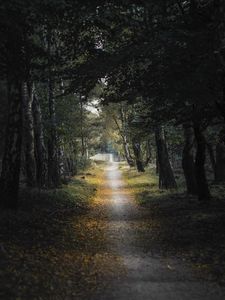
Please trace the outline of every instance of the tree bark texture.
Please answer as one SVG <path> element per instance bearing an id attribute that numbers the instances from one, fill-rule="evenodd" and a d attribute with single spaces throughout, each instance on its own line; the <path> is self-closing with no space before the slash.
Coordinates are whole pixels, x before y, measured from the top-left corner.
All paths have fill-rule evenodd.
<path id="1" fill-rule="evenodd" d="M 60 183 L 60 174 L 58 158 L 57 136 L 56 123 L 55 100 L 53 94 L 53 87 L 52 83 L 49 83 L 49 118 L 50 124 L 48 140 L 48 186 L 54 188 L 58 187 Z"/>
<path id="2" fill-rule="evenodd" d="M 140 141 L 136 138 L 133 138 L 132 141 L 133 150 L 135 158 L 136 166 L 138 172 L 145 172 L 144 165 L 143 160 L 142 162 L 142 157 Z"/>
<path id="3" fill-rule="evenodd" d="M 117 127 L 119 132 L 122 139 L 122 141 L 124 152 L 125 157 L 127 162 L 130 167 L 133 167 L 134 165 L 134 161 L 132 157 L 131 156 L 127 135 L 127 133 L 125 121 L 123 110 L 121 107 L 120 113 L 120 117 L 122 125 L 122 129 L 120 126 L 116 117 L 116 116 L 113 115 L 113 119 Z"/>
<path id="4" fill-rule="evenodd" d="M 36 167 L 36 171 L 37 183 L 39 188 L 42 188 L 47 186 L 47 152 L 44 139 L 43 126 L 42 118 L 42 114 L 40 105 L 39 100 L 35 91 L 34 90 L 32 108 L 33 114 L 34 126 L 35 148 Z"/>
<path id="5" fill-rule="evenodd" d="M 216 179 L 216 159 L 215 157 L 213 145 L 209 143 L 207 143 L 206 146 L 207 146 L 207 150 L 209 155 L 209 157 L 211 164 L 212 169 L 214 174 L 214 178 Z"/>
<path id="6" fill-rule="evenodd" d="M 50 29 L 48 29 L 47 38 L 48 63 L 48 99 L 49 117 L 49 121 L 48 144 L 48 186 L 52 188 L 57 188 L 60 184 L 60 174 L 58 156 L 57 134 L 56 117 L 55 103 L 54 92 L 54 81 L 52 67 L 52 62 L 51 58 L 52 50 L 51 40 L 52 38 L 52 34 Z"/>
<path id="7" fill-rule="evenodd" d="M 146 159 L 144 165 L 147 166 L 149 166 L 147 165 L 151 162 L 152 158 L 152 152 L 150 140 L 149 138 L 146 142 Z"/>
<path id="8" fill-rule="evenodd" d="M 196 151 L 195 166 L 196 175 L 197 187 L 197 192 L 199 201 L 203 202 L 207 202 L 209 201 L 211 197 L 210 193 L 206 176 L 205 168 L 206 152 L 206 143 L 205 138 L 200 127 L 200 124 L 196 122 L 194 125 L 194 130 L 196 142 L 196 147 L 197 147 Z"/>
<path id="9" fill-rule="evenodd" d="M 164 189 L 177 188 L 177 186 L 173 171 L 171 165 L 169 158 L 167 146 L 165 136 L 164 130 L 162 126 L 157 126 L 155 130 L 155 135 L 157 151 L 158 164 L 159 172 L 159 188 Z"/>
<path id="10" fill-rule="evenodd" d="M 23 82 L 23 115 L 24 119 L 23 134 L 24 138 L 23 140 L 25 159 L 26 183 L 27 182 L 28 187 L 32 187 L 36 186 L 36 169 L 35 156 L 34 135 L 34 125 L 32 109 L 33 97 L 33 93 L 32 88 L 27 82 Z"/>
<path id="11" fill-rule="evenodd" d="M 183 125 L 184 134 L 184 138 L 185 142 L 183 151 L 182 156 L 182 165 L 184 173 L 186 183 L 187 191 L 188 194 L 196 195 L 197 193 L 197 186 L 195 170 L 194 155 L 194 134 L 193 129 L 190 124 L 187 124 Z"/>
<path id="12" fill-rule="evenodd" d="M 5 146 L 3 159 L 2 166 L 2 170 L 0 182 L 1 191 L 0 204 L 5 208 L 16 209 L 18 204 L 18 197 L 19 185 L 21 162 L 22 134 L 22 84 L 18 79 L 8 80 L 8 90 L 9 108 L 7 125 L 5 139 Z"/>
<path id="13" fill-rule="evenodd" d="M 219 183 L 224 183 L 225 181 L 225 130 L 222 130 L 220 133 L 218 142 L 216 148 L 216 168 L 215 177 L 215 181 Z"/>

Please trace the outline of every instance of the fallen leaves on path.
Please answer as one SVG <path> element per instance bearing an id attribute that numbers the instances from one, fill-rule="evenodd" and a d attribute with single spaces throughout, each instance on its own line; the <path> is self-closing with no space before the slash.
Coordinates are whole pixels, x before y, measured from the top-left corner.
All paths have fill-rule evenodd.
<path id="1" fill-rule="evenodd" d="M 52 208 L 45 205 L 36 205 L 35 210 L 29 211 L 22 210 L 17 213 L 5 213 L 1 215 L 0 242 L 0 299 L 35 300 L 52 299 L 56 300 L 69 299 L 87 299 L 103 291 L 114 280 L 120 277 L 123 272 L 121 260 L 116 254 L 109 251 L 106 237 L 107 217 L 104 211 L 101 195 L 97 193 L 90 203 L 89 198 L 93 197 L 97 187 L 105 184 L 100 169 L 98 174 L 88 176 L 88 180 L 75 180 L 71 187 L 73 196 L 76 201 L 59 199 L 59 204 Z M 82 211 L 76 209 L 82 203 Z"/>

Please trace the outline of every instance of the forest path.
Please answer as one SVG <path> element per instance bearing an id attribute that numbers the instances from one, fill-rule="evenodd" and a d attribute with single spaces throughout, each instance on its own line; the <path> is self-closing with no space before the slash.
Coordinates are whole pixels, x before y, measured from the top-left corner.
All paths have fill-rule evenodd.
<path id="1" fill-rule="evenodd" d="M 190 269 L 181 262 L 173 258 L 165 258 L 151 253 L 151 249 L 145 249 L 145 247 L 139 238 L 140 233 L 143 234 L 147 229 L 145 225 L 147 220 L 147 216 L 143 210 L 137 207 L 129 190 L 126 189 L 118 163 L 112 163 L 105 167 L 105 178 L 104 185 L 99 192 L 99 198 L 102 203 L 103 214 L 107 214 L 106 222 L 107 222 L 107 245 L 109 253 L 115 253 L 119 258 L 125 269 L 125 275 L 111 283 L 110 287 L 106 289 L 101 295 L 95 298 L 101 300 L 123 300 L 127 299 L 132 300 L 171 300 L 202 300 L 214 300 L 225 299 L 224 291 L 211 282 L 207 282 L 196 279 Z"/>

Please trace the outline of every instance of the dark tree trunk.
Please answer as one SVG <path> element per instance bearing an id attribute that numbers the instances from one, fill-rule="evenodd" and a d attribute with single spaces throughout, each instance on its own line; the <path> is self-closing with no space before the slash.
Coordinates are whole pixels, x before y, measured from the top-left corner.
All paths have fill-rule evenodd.
<path id="1" fill-rule="evenodd" d="M 222 72 L 221 73 L 221 81 L 222 97 L 221 102 L 216 102 L 218 108 L 218 112 L 220 113 L 224 120 L 225 122 L 225 63 L 224 46 L 225 30 L 224 32 L 225 26 L 225 4 L 223 0 L 219 0 L 219 26 L 218 35 L 220 51 L 218 53 L 219 61 L 221 65 Z M 225 130 L 223 129 L 220 133 L 219 140 L 216 147 L 216 160 L 215 177 L 215 181 L 219 183 L 221 182 L 225 183 Z"/>
<path id="2" fill-rule="evenodd" d="M 217 17 L 218 25 L 218 29 L 216 32 L 217 40 L 218 44 L 216 45 L 217 49 L 217 53 L 218 61 L 220 65 L 221 69 L 220 75 L 221 85 L 222 96 L 220 101 L 218 103 L 216 100 L 216 105 L 218 109 L 218 111 L 221 115 L 225 122 L 225 59 L 224 50 L 225 30 L 225 4 L 224 0 L 218 0 L 218 4 L 217 6 L 218 10 Z"/>
<path id="3" fill-rule="evenodd" d="M 149 138 L 146 143 L 146 155 L 145 166 L 149 166 L 147 165 L 151 162 L 152 156 L 152 151 L 151 146 Z"/>
<path id="4" fill-rule="evenodd" d="M 1 205 L 5 208 L 16 209 L 18 204 L 18 198 L 19 184 L 21 161 L 21 156 L 22 134 L 22 84 L 19 80 L 8 80 L 8 90 L 9 108 L 7 125 L 5 138 L 5 146 L 2 166 L 1 181 L 0 179 L 1 195 L 0 199 Z"/>
<path id="5" fill-rule="evenodd" d="M 73 156 L 69 156 L 65 158 L 65 169 L 66 173 L 70 175 L 71 176 L 77 175 L 76 174 L 76 169 L 74 161 L 75 160 L 71 157 Z"/>
<path id="6" fill-rule="evenodd" d="M 210 160 L 212 168 L 214 175 L 215 181 L 216 179 L 216 160 L 215 158 L 213 146 L 209 143 L 206 144 Z"/>
<path id="7" fill-rule="evenodd" d="M 194 155 L 194 135 L 193 128 L 188 124 L 183 126 L 184 131 L 184 135 L 185 143 L 183 151 L 182 160 L 182 165 L 184 173 L 186 183 L 187 191 L 188 194 L 196 195 L 197 193 L 197 186 L 195 170 Z"/>
<path id="8" fill-rule="evenodd" d="M 224 183 L 225 181 L 225 130 L 222 130 L 220 133 L 219 140 L 216 147 L 216 174 L 215 178 L 216 182 L 220 183 Z"/>
<path id="9" fill-rule="evenodd" d="M 159 188 L 165 189 L 176 188 L 177 188 L 177 186 L 173 172 L 170 162 L 168 152 L 164 131 L 162 127 L 161 126 L 157 126 L 155 133 L 157 152 L 158 161 L 159 173 Z"/>
<path id="10" fill-rule="evenodd" d="M 49 119 L 49 123 L 48 146 L 48 186 L 54 188 L 58 187 L 60 184 L 60 174 L 58 156 L 57 134 L 56 117 L 55 105 L 54 90 L 54 84 L 52 68 L 51 52 L 52 34 L 50 29 L 48 29 L 47 38 L 48 63 L 48 97 Z"/>
<path id="11" fill-rule="evenodd" d="M 80 125 L 81 137 L 81 153 L 82 157 L 85 157 L 86 153 L 85 141 L 84 134 L 84 113 L 83 102 L 81 94 L 79 95 L 80 107 L 80 113 L 81 121 Z"/>
<path id="12" fill-rule="evenodd" d="M 132 141 L 133 150 L 135 158 L 136 165 L 138 173 L 139 172 L 145 172 L 144 165 L 142 160 L 142 156 L 140 143 L 137 139 L 133 138 Z"/>
<path id="13" fill-rule="evenodd" d="M 46 187 L 47 185 L 47 151 L 45 146 L 43 129 L 41 108 L 38 98 L 34 90 L 33 106 L 32 104 L 34 124 L 35 149 L 36 167 L 36 171 L 37 181 L 39 188 Z"/>
<path id="14" fill-rule="evenodd" d="M 158 153 L 157 152 L 159 151 L 156 150 L 156 173 L 158 176 L 159 172 L 159 164 Z"/>
<path id="15" fill-rule="evenodd" d="M 196 172 L 197 190 L 198 197 L 199 201 L 203 202 L 207 202 L 209 201 L 211 197 L 209 189 L 205 171 L 206 148 L 206 143 L 205 138 L 201 130 L 200 125 L 199 123 L 195 123 L 194 126 L 194 130 L 196 142 L 197 150 L 196 148 L 195 168 Z"/>
<path id="16" fill-rule="evenodd" d="M 57 136 L 56 124 L 55 105 L 55 100 L 53 94 L 53 88 L 52 83 L 49 83 L 49 116 L 50 124 L 48 142 L 48 186 L 54 188 L 58 187 L 60 183 L 60 174 L 58 157 Z"/>
<path id="17" fill-rule="evenodd" d="M 33 92 L 31 86 L 29 86 L 27 82 L 23 82 L 23 106 L 24 124 L 23 131 L 24 137 L 24 141 L 23 143 L 24 147 L 25 161 L 26 181 L 28 186 L 33 188 L 36 184 L 36 167 L 35 160 L 34 139 L 34 126 L 32 110 L 33 96 Z"/>
<path id="18" fill-rule="evenodd" d="M 134 166 L 134 162 L 132 158 L 131 157 L 129 146 L 126 140 L 127 139 L 123 139 L 123 145 L 125 157 L 127 162 L 130 167 L 133 167 Z"/>

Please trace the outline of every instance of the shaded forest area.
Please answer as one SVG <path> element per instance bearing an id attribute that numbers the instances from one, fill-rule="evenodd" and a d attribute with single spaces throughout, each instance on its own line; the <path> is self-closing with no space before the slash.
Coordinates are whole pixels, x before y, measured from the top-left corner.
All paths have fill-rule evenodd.
<path id="1" fill-rule="evenodd" d="M 0 8 L 1 20 L 1 159 L 1 203 L 3 207 L 16 208 L 18 203 L 18 192 L 20 184 L 41 188 L 55 188 L 59 186 L 62 178 L 76 173 L 79 168 L 85 165 L 90 152 L 95 153 L 97 149 L 103 149 L 112 139 L 106 131 L 107 110 L 114 113 L 109 113 L 115 124 L 117 150 L 123 153 L 129 165 L 136 164 L 138 171 L 143 171 L 146 164 L 156 161 L 159 174 L 159 188 L 176 188 L 177 184 L 173 172 L 173 164 L 182 166 L 186 181 L 187 193 L 198 195 L 200 201 L 207 202 L 211 199 L 209 183 L 224 183 L 225 175 L 224 120 L 225 116 L 224 91 L 224 1 L 173 1 L 85 1 L 81 3 L 74 1 L 2 1 Z M 109 103 L 114 103 L 111 109 L 103 108 L 99 114 L 93 113 L 94 106 L 102 104 L 106 108 Z M 147 153 L 143 159 L 142 147 Z"/>
<path id="2" fill-rule="evenodd" d="M 1 0 L 0 8 L 0 173 L 1 236 L 7 244 L 11 236 L 20 242 L 20 236 L 16 236 L 17 226 L 23 228 L 26 223 L 30 226 L 28 215 L 36 220 L 38 229 L 44 219 L 53 236 L 60 227 L 60 216 L 57 222 L 54 218 L 62 209 L 62 214 L 81 214 L 86 211 L 96 190 L 96 182 L 89 184 L 84 180 L 96 173 L 90 158 L 98 153 L 113 153 L 117 160 L 124 160 L 135 174 L 148 174 L 151 189 L 151 177 L 157 176 L 157 194 L 167 190 L 170 194 L 165 196 L 168 201 L 172 194 L 178 200 L 182 193 L 182 200 L 172 212 L 170 206 L 168 213 L 176 214 L 183 202 L 186 209 L 194 204 L 194 210 L 200 207 L 209 218 L 211 212 L 214 231 L 218 230 L 217 240 L 223 240 L 224 219 L 220 218 L 215 222 L 218 215 L 224 216 L 225 170 L 225 2 L 221 0 L 150 0 L 146 1 L 54 0 Z M 147 208 L 151 203 L 151 193 L 145 189 L 138 192 Z M 48 221 L 49 214 L 58 227 L 54 230 Z M 4 242 L 0 247 L 0 252 L 6 253 Z M 224 254 L 224 246 L 221 242 L 220 252 Z M 41 220 L 34 218 L 37 210 Z M 152 203 L 158 213 L 161 208 Z M 41 228 L 41 235 L 45 234 L 45 228 Z M 8 215 L 8 210 L 17 211 Z M 184 220 L 182 215 L 177 224 Z M 223 264 L 221 254 L 218 260 Z M 193 214 L 190 207 L 189 215 Z M 210 248 L 208 256 L 212 255 Z M 213 245 L 218 245 L 216 240 Z"/>

